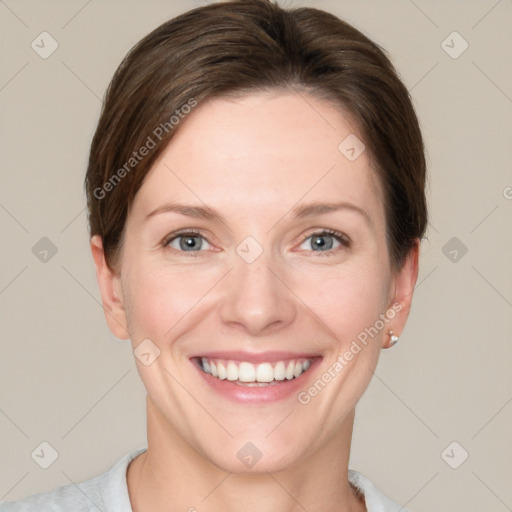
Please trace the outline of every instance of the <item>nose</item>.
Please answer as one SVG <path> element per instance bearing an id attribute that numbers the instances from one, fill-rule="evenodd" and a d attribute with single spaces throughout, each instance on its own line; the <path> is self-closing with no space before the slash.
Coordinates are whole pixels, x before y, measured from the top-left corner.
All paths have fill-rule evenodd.
<path id="1" fill-rule="evenodd" d="M 249 263 L 236 256 L 234 267 L 226 278 L 223 300 L 220 310 L 221 321 L 232 328 L 236 328 L 251 336 L 262 336 L 284 328 L 293 322 L 297 314 L 297 300 L 292 291 L 286 284 L 286 272 L 282 266 L 272 265 L 271 258 L 266 256 L 265 251 L 256 261 Z"/>

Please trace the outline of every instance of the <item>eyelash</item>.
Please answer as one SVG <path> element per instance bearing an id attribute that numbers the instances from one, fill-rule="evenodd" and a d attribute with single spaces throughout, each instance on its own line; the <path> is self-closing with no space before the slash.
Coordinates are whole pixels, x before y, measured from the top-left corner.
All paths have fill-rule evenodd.
<path id="1" fill-rule="evenodd" d="M 344 234 L 334 230 L 325 229 L 314 232 L 303 238 L 299 245 L 300 245 L 310 238 L 316 236 L 329 235 L 336 239 L 341 245 L 340 247 L 326 251 L 309 251 L 314 253 L 321 257 L 324 256 L 329 256 L 336 252 L 342 248 L 349 248 L 351 244 L 350 239 Z M 184 254 L 191 257 L 197 257 L 201 255 L 200 253 L 205 251 L 183 251 L 172 248 L 169 247 L 169 244 L 176 239 L 188 235 L 201 237 L 209 243 L 207 239 L 202 235 L 200 231 L 189 229 L 185 231 L 174 232 L 168 235 L 162 242 L 162 246 L 167 249 Z"/>

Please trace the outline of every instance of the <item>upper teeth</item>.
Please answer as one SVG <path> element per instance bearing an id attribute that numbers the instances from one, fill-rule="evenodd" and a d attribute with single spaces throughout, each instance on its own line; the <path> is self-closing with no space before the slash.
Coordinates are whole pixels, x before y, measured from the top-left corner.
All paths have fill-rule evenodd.
<path id="1" fill-rule="evenodd" d="M 280 361 L 272 363 L 266 362 L 255 365 L 249 362 L 242 361 L 224 360 L 214 359 L 203 357 L 201 360 L 203 370 L 214 377 L 223 380 L 237 381 L 249 383 L 254 382 L 268 383 L 274 381 L 281 381 L 285 379 L 289 380 L 298 377 L 310 367 L 311 363 L 311 359 L 299 359 L 284 361 Z"/>

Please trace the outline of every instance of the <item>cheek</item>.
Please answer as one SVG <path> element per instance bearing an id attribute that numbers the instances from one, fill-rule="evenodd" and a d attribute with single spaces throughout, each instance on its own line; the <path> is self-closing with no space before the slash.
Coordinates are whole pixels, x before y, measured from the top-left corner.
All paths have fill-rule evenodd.
<path id="1" fill-rule="evenodd" d="M 306 315 L 315 317 L 324 325 L 327 336 L 336 338 L 340 343 L 346 343 L 375 322 L 384 311 L 389 287 L 389 278 L 385 265 L 376 258 L 366 256 L 348 261 L 344 264 L 305 264 L 285 266 L 278 271 L 279 279 L 265 292 L 279 294 L 279 300 L 290 301 Z M 127 310 L 128 326 L 134 344 L 148 337 L 161 346 L 178 337 L 183 329 L 194 328 L 188 323 L 201 321 L 195 314 L 221 305 L 211 302 L 217 300 L 230 300 L 229 291 L 222 288 L 227 284 L 220 281 L 227 268 L 212 265 L 186 264 L 178 266 L 134 257 L 126 267 L 125 281 L 128 285 L 126 301 L 129 306 Z"/>
<path id="2" fill-rule="evenodd" d="M 127 312 L 130 335 L 134 341 L 148 338 L 160 345 L 168 338 L 172 339 L 172 331 L 198 304 L 212 286 L 214 279 L 210 280 L 203 272 L 191 273 L 181 269 L 152 266 L 146 262 L 132 267 L 128 277 L 128 301 L 129 307 Z"/>
<path id="3" fill-rule="evenodd" d="M 316 315 L 339 342 L 344 344 L 354 338 L 367 327 L 373 325 L 386 308 L 389 285 L 387 274 L 379 265 L 352 265 L 337 269 L 330 268 L 311 270 L 307 279 L 298 280 L 292 288 L 304 304 Z"/>

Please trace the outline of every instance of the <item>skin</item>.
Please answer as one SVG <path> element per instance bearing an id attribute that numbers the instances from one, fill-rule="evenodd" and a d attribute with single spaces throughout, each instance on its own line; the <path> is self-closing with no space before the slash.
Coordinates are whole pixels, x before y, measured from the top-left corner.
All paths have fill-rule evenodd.
<path id="1" fill-rule="evenodd" d="M 365 151 L 352 163 L 337 149 L 341 141 L 358 130 L 348 116 L 321 99 L 284 90 L 211 100 L 200 105 L 189 114 L 150 171 L 129 212 L 119 268 L 108 268 L 98 235 L 90 240 L 108 326 L 116 337 L 131 340 L 134 348 L 149 338 L 161 353 L 148 367 L 136 359 L 137 368 L 147 391 L 148 451 L 131 462 L 126 475 L 133 511 L 279 511 L 365 511 L 365 504 L 349 485 L 347 474 L 355 406 L 369 384 L 381 350 L 390 346 L 389 328 L 400 336 L 407 318 L 418 271 L 418 244 L 409 252 L 400 271 L 392 271 L 388 251 L 382 189 Z M 274 404 L 235 404 L 208 388 L 189 357 L 212 350 L 270 351 L 275 350 L 315 353 L 323 358 L 306 380 L 305 390 L 332 366 L 361 332 L 394 306 L 402 309 L 307 405 L 300 404 L 295 394 Z M 224 217 L 224 222 L 190 217 L 173 212 L 146 215 L 170 201 L 213 208 Z M 313 201 L 350 203 L 367 213 L 348 208 L 300 219 L 293 217 L 293 208 Z M 169 248 L 161 243 L 171 232 L 196 228 L 200 232 L 193 258 L 179 245 L 189 238 L 175 239 Z M 235 248 L 249 235 L 264 249 L 261 255 L 250 264 L 238 255 Z M 237 451 L 249 441 L 258 447 L 263 457 L 249 469 L 237 458 Z M 326 229 L 338 230 L 351 239 L 348 247 L 326 234 L 323 240 L 329 250 L 319 249 L 311 235 Z"/>

